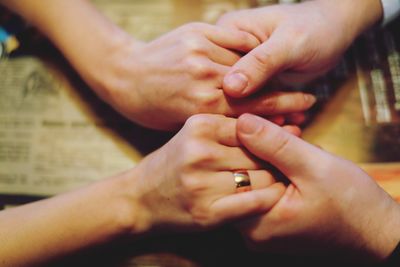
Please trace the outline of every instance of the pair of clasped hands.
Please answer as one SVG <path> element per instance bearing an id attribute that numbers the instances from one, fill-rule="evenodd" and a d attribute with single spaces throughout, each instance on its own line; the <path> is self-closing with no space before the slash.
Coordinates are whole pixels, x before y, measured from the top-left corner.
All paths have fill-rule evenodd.
<path id="1" fill-rule="evenodd" d="M 82 77 L 100 97 L 129 119 L 147 127 L 162 130 L 180 130 L 167 144 L 144 158 L 134 169 L 83 190 L 84 194 L 78 192 L 58 198 L 59 206 L 69 207 L 79 199 L 87 199 L 81 209 L 88 209 L 87 214 L 96 214 L 96 223 L 100 223 L 102 212 L 118 212 L 119 224 L 103 236 L 99 237 L 109 223 L 103 223 L 100 231 L 91 231 L 92 216 L 84 221 L 85 227 L 80 227 L 81 220 L 77 220 L 75 231 L 86 238 L 79 244 L 72 238 L 64 252 L 109 239 L 118 228 L 135 236 L 161 229 L 171 231 L 206 229 L 225 223 L 235 223 L 252 248 L 267 252 L 298 253 L 325 253 L 364 261 L 385 259 L 400 240 L 400 213 L 398 204 L 365 173 L 352 163 L 332 155 L 300 139 L 300 129 L 296 125 L 304 120 L 303 112 L 314 104 L 315 97 L 301 92 L 270 92 L 263 87 L 273 77 L 290 82 L 311 79 L 330 69 L 360 33 L 379 21 L 383 13 L 377 0 L 317 0 L 295 5 L 279 5 L 256 9 L 236 11 L 225 15 L 214 25 L 197 23 L 185 25 L 149 43 L 139 42 L 101 16 L 87 1 L 69 1 L 46 1 L 46 14 L 31 12 L 41 1 L 4 1 L 12 8 L 28 18 L 47 35 L 62 52 Z M 245 170 L 249 173 L 252 191 L 237 193 L 233 171 Z M 283 183 L 269 171 L 271 165 L 286 176 L 290 183 Z M 96 204 L 106 200 L 108 206 L 116 202 L 113 209 L 96 208 Z M 33 258 L 43 252 L 36 251 Z M 75 18 L 86 20 L 83 24 Z M 60 8 L 63 12 L 51 12 Z M 117 194 L 118 201 L 111 200 Z"/>

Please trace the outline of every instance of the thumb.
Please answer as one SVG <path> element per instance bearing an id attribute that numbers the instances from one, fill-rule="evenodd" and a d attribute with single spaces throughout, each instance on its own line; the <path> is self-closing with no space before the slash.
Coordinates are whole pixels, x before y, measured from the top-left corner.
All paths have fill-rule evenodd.
<path id="1" fill-rule="evenodd" d="M 289 42 L 285 41 L 286 37 L 278 32 L 274 32 L 272 36 L 262 44 L 258 46 L 240 59 L 225 76 L 223 82 L 223 89 L 226 94 L 232 97 L 244 97 L 256 91 L 275 74 L 285 69 L 288 64 L 289 59 L 288 54 L 290 47 L 288 47 Z"/>
<path id="2" fill-rule="evenodd" d="M 309 177 L 314 171 L 316 162 L 323 164 L 321 161 L 325 158 L 322 151 L 316 147 L 306 142 L 282 128 L 266 120 L 254 115 L 245 114 L 239 117 L 237 124 L 237 134 L 240 141 L 250 152 L 261 159 L 270 163 L 277 168 L 290 179 L 301 176 L 303 178 Z"/>

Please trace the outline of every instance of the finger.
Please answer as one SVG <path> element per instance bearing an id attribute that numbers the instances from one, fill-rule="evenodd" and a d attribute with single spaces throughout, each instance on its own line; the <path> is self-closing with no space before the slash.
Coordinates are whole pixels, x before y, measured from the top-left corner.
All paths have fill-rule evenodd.
<path id="1" fill-rule="evenodd" d="M 237 98 L 246 96 L 255 92 L 267 81 L 275 74 L 286 69 L 290 62 L 289 52 L 290 50 L 290 38 L 285 34 L 279 31 L 275 31 L 269 39 L 262 44 L 251 51 L 243 57 L 233 66 L 231 70 L 224 79 L 223 87 L 225 92 L 229 95 Z"/>
<path id="2" fill-rule="evenodd" d="M 302 131 L 299 127 L 292 125 L 285 125 L 287 126 L 283 126 L 283 129 L 290 133 L 291 134 L 292 134 L 298 137 L 301 137 Z"/>
<path id="3" fill-rule="evenodd" d="M 191 117 L 187 120 L 185 124 L 185 128 L 191 130 L 193 134 L 199 137 L 208 139 L 212 145 L 208 147 L 214 148 L 210 151 L 204 151 L 204 153 L 210 154 L 215 156 L 218 153 L 223 154 L 219 157 L 226 157 L 226 151 L 218 152 L 222 149 L 237 148 L 241 146 L 236 133 L 236 127 L 237 119 L 227 117 L 218 113 L 216 114 L 198 114 Z M 206 113 L 213 113 L 215 109 L 210 110 Z M 222 92 L 221 90 L 217 90 L 213 89 L 213 92 Z M 215 146 L 215 143 L 222 145 L 223 146 Z"/>
<path id="4" fill-rule="evenodd" d="M 243 217 L 266 212 L 272 208 L 280 199 L 283 195 L 285 191 L 285 186 L 280 183 L 276 183 L 266 188 L 242 193 L 234 194 L 221 198 L 215 201 L 210 207 L 216 221 L 220 222 L 237 219 Z"/>
<path id="5" fill-rule="evenodd" d="M 282 126 L 285 122 L 285 116 L 281 115 L 277 115 L 273 116 L 267 116 L 266 119 L 278 125 Z"/>
<path id="6" fill-rule="evenodd" d="M 273 121 L 278 124 L 283 124 L 284 120 L 280 114 L 303 112 L 308 109 L 315 103 L 316 99 L 313 95 L 299 92 L 275 92 L 262 95 L 257 97 L 242 99 L 234 99 L 226 96 L 222 90 L 218 90 L 214 82 L 208 86 L 215 89 L 207 89 L 202 92 L 201 96 L 207 96 L 207 103 L 204 109 L 200 110 L 200 113 L 222 114 L 233 117 L 237 117 L 245 113 L 250 113 L 263 116 L 279 115 L 277 116 L 273 116 Z M 238 146 L 238 142 L 233 141 L 237 138 L 227 138 L 229 146 Z M 219 129 L 223 133 L 228 137 L 232 137 L 225 128 Z"/>
<path id="7" fill-rule="evenodd" d="M 195 57 L 191 57 L 187 59 L 188 65 L 186 70 L 187 74 L 192 75 L 194 79 L 199 80 L 203 82 L 207 81 L 211 81 L 213 83 L 209 86 L 213 86 L 210 88 L 222 88 L 222 83 L 224 75 L 229 71 L 229 67 L 221 64 L 216 63 L 207 57 L 202 55 L 199 55 Z"/>
<path id="8" fill-rule="evenodd" d="M 217 177 L 210 178 L 206 181 L 209 185 L 209 189 L 210 187 L 216 195 L 220 195 L 222 196 L 236 193 L 236 184 L 234 180 L 233 171 L 220 171 Z M 251 185 L 252 190 L 257 190 L 265 188 L 277 182 L 275 178 L 269 171 L 265 170 L 247 170 L 250 179 Z M 215 186 L 216 182 L 218 182 L 218 186 Z"/>
<path id="9" fill-rule="evenodd" d="M 254 21 L 246 19 L 242 19 L 245 17 L 249 17 L 249 14 L 242 14 L 247 13 L 251 10 L 240 10 L 225 14 L 217 20 L 216 25 L 222 27 L 232 29 L 240 30 L 251 34 L 261 41 L 266 40 L 270 34 L 277 26 L 279 18 L 276 17 L 276 12 L 269 12 L 267 14 L 266 10 L 261 12 L 264 12 L 263 27 L 255 27 Z"/>
<path id="10" fill-rule="evenodd" d="M 212 43 L 209 50 L 208 55 L 208 56 L 213 62 L 227 66 L 233 66 L 241 57 L 238 53 L 222 47 L 214 44 L 215 43 Z"/>
<path id="11" fill-rule="evenodd" d="M 212 42 L 219 46 L 229 49 L 246 53 L 257 47 L 260 43 L 258 39 L 251 34 L 246 32 L 233 29 L 231 29 L 210 25 L 204 24 L 202 26 L 202 30 L 206 37 Z"/>
<path id="12" fill-rule="evenodd" d="M 236 132 L 236 126 L 237 120 L 220 114 L 218 111 L 221 108 L 217 107 L 213 107 L 203 113 L 217 113 L 212 115 L 208 114 L 201 114 L 195 115 L 189 118 L 186 123 L 187 128 L 195 130 L 194 134 L 197 134 L 201 137 L 205 137 L 210 140 L 212 144 L 218 143 L 224 146 L 229 147 L 239 147 L 240 143 L 237 137 Z M 221 90 L 214 89 L 211 91 L 217 94 L 213 97 L 220 100 L 221 94 Z M 217 150 L 221 147 L 219 146 L 213 150 Z"/>
<path id="13" fill-rule="evenodd" d="M 254 115 L 246 114 L 238 118 L 237 129 L 238 137 L 241 142 L 251 153 L 264 160 L 270 163 L 277 168 L 290 179 L 294 182 L 295 178 L 301 176 L 307 177 L 312 172 L 315 162 L 324 166 L 324 159 L 327 159 L 326 155 L 319 149 L 309 144 L 297 137 L 289 133 L 280 127 L 268 121 Z"/>
<path id="14" fill-rule="evenodd" d="M 305 113 L 301 112 L 296 112 L 294 113 L 293 113 L 286 115 L 286 121 L 288 124 L 299 125 L 303 124 L 306 120 L 306 116 Z"/>
<path id="15" fill-rule="evenodd" d="M 198 148 L 196 153 L 200 155 L 201 159 L 197 161 L 195 166 L 202 169 L 206 169 L 220 171 L 224 171 L 228 170 L 230 171 L 242 169 L 248 170 L 252 170 L 261 169 L 262 165 L 261 161 L 247 151 L 246 149 L 237 147 L 230 147 L 219 145 L 215 146 L 215 145 L 211 148 Z"/>
<path id="16" fill-rule="evenodd" d="M 315 103 L 316 99 L 313 95 L 300 92 L 274 92 L 255 97 L 243 99 L 235 99 L 226 97 L 227 105 L 228 110 L 224 111 L 229 115 L 234 116 L 238 116 L 244 113 L 251 113 L 256 114 L 261 116 L 276 115 L 301 112 L 307 110 Z"/>
<path id="17" fill-rule="evenodd" d="M 209 65 L 214 71 L 214 75 L 211 77 L 210 77 L 212 80 L 212 84 L 210 88 L 215 88 L 222 89 L 222 85 L 224 77 L 229 71 L 230 69 L 230 67 L 221 63 L 220 64 L 215 62 L 210 59 L 209 58 L 210 62 Z"/>

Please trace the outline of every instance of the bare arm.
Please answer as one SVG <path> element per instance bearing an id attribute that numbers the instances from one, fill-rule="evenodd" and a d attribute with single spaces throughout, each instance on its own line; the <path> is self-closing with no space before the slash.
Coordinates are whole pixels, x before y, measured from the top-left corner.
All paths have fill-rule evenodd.
<path id="1" fill-rule="evenodd" d="M 68 1 L 60 0 L 47 0 L 37 1 L 23 0 L 19 1 L 7 0 L 1 0 L 2 4 L 19 14 L 42 31 L 61 51 L 86 81 L 101 95 L 106 93 L 101 77 L 106 77 L 110 75 L 109 70 L 115 65 L 114 58 L 110 56 L 116 54 L 115 52 L 127 47 L 126 44 L 132 42 L 138 45 L 141 43 L 135 40 L 97 11 L 93 5 L 87 0 L 72 0 Z"/>
<path id="2" fill-rule="evenodd" d="M 0 212 L 0 238 L 1 242 L 0 255 L 0 266 L 28 266 L 45 263 L 50 260 L 95 244 L 104 243 L 133 230 L 135 223 L 130 211 L 135 209 L 133 203 L 129 201 L 124 179 L 128 174 L 109 179 L 85 188 L 49 199 Z"/>

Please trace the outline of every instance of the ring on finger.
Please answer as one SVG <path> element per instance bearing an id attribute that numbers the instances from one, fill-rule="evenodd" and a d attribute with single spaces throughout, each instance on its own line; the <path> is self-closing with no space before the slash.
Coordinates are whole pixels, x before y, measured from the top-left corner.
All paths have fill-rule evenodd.
<path id="1" fill-rule="evenodd" d="M 251 185 L 250 177 L 247 171 L 245 170 L 243 170 L 233 171 L 234 181 L 236 185 L 236 193 L 238 193 L 250 191 L 252 190 Z"/>

